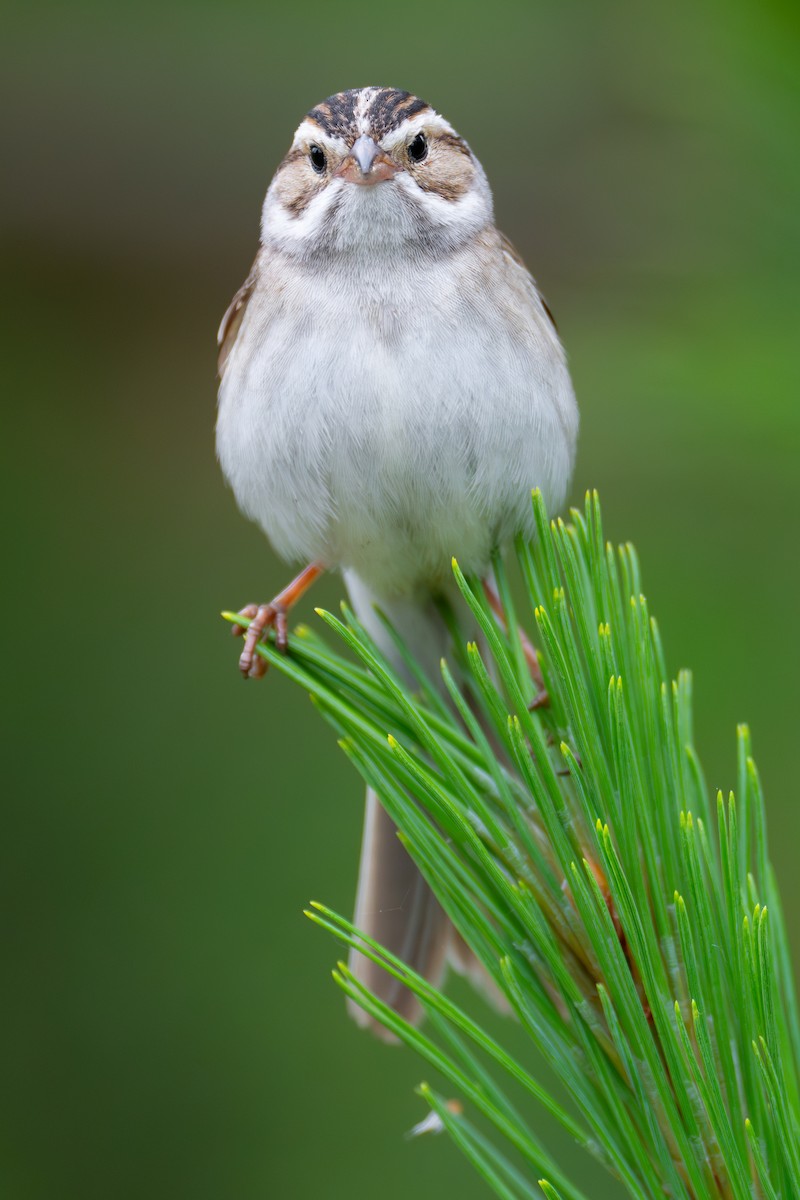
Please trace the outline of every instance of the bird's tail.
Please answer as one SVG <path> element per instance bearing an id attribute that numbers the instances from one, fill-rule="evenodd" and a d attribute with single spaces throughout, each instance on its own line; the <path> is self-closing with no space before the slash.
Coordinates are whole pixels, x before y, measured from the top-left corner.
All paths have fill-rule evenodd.
<path id="1" fill-rule="evenodd" d="M 442 982 L 448 963 L 485 989 L 491 982 L 454 928 L 397 836 L 397 831 L 373 790 L 368 788 L 354 923 L 435 986 Z M 441 680 L 440 661 L 448 649 L 449 635 L 439 610 L 433 601 L 403 599 L 379 605 L 432 681 Z M 355 950 L 350 953 L 350 968 L 358 980 L 412 1024 L 422 1016 L 416 997 L 392 976 Z M 350 572 L 344 575 L 355 614 L 398 673 L 412 683 L 392 641 L 374 610 L 375 597 L 357 576 Z M 357 1022 L 388 1040 L 393 1040 L 382 1027 L 351 1001 L 348 1009 Z"/>

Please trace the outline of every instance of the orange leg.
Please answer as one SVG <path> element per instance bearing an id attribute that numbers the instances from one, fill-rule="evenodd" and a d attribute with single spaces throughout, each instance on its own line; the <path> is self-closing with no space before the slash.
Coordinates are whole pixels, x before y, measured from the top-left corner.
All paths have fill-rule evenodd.
<path id="1" fill-rule="evenodd" d="M 297 602 L 324 570 L 321 565 L 313 563 L 308 566 L 284 589 L 270 603 L 260 605 L 250 604 L 239 611 L 239 615 L 249 620 L 249 626 L 234 624 L 232 630 L 234 636 L 246 636 L 239 662 L 239 668 L 244 678 L 258 678 L 266 674 L 268 663 L 256 653 L 256 647 L 268 629 L 274 626 L 276 648 L 285 654 L 288 643 L 288 632 L 287 615 L 290 608 Z"/>
<path id="2" fill-rule="evenodd" d="M 518 625 L 518 633 L 527 664 L 532 678 L 538 689 L 537 694 L 531 703 L 530 708 L 542 707 L 548 703 L 548 698 L 539 664 L 537 652 L 522 627 Z M 504 630 L 507 630 L 507 621 L 499 595 L 491 579 L 482 580 L 485 594 L 491 608 Z"/>

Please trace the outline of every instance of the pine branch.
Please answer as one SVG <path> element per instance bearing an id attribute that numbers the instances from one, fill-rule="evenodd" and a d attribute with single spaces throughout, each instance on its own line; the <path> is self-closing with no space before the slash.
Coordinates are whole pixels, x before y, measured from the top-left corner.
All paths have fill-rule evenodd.
<path id="1" fill-rule="evenodd" d="M 468 614 L 482 639 L 460 651 L 460 674 L 442 664 L 446 699 L 423 679 L 407 646 L 400 649 L 421 687 L 412 694 L 349 612 L 320 616 L 358 660 L 357 666 L 305 627 L 292 636 L 288 658 L 265 644 L 258 653 L 308 691 L 362 777 L 377 790 L 402 839 L 457 928 L 507 998 L 532 1044 L 569 1090 L 569 1112 L 523 1062 L 514 1058 L 466 1013 L 339 915 L 316 903 L 307 914 L 345 944 L 379 962 L 417 995 L 432 1020 L 415 1029 L 363 988 L 342 963 L 334 974 L 339 987 L 434 1067 L 464 1104 L 456 1113 L 426 1084 L 420 1093 L 498 1196 L 580 1200 L 582 1194 L 536 1136 L 505 1090 L 511 1083 L 546 1109 L 622 1182 L 630 1197 L 687 1200 L 770 1200 L 800 1196 L 800 1020 L 777 885 L 769 864 L 763 799 L 746 727 L 738 729 L 738 792 L 711 802 L 692 740 L 692 688 L 688 672 L 669 683 L 658 631 L 641 592 L 638 561 L 630 545 L 615 552 L 604 542 L 597 494 L 568 523 L 548 521 L 540 495 L 534 494 L 538 541 L 515 546 L 525 590 L 525 610 L 516 613 L 502 560 L 494 563 L 504 616 L 497 616 L 480 583 L 453 568 Z M 548 705 L 532 708 L 537 692 L 516 619 L 535 627 Z"/>

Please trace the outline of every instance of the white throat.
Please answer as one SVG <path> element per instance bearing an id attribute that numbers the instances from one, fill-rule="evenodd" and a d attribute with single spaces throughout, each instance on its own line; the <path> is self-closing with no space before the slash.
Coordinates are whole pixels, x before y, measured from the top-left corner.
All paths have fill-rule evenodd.
<path id="1" fill-rule="evenodd" d="M 381 251 L 390 255 L 397 250 L 413 254 L 416 245 L 427 256 L 444 254 L 458 247 L 493 222 L 491 191 L 483 173 L 479 168 L 470 191 L 458 199 L 447 199 L 433 192 L 423 192 L 405 172 L 371 187 L 358 186 L 342 180 L 334 181 L 310 202 L 303 212 L 295 216 L 282 205 L 272 186 L 267 193 L 262 214 L 262 243 L 295 257 L 316 257 L 338 252 L 357 253 L 361 250 L 372 255 Z"/>

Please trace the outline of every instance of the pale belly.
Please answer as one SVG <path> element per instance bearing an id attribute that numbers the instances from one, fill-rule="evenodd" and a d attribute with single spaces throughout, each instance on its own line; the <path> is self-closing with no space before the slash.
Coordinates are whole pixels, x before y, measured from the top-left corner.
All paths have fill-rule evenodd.
<path id="1" fill-rule="evenodd" d="M 277 552 L 285 558 L 352 570 L 379 596 L 387 598 L 436 590 L 450 578 L 452 555 L 469 571 L 485 571 L 492 550 L 521 531 L 532 532 L 530 489 L 540 486 L 550 509 L 562 505 L 572 468 L 576 427 L 574 398 L 563 358 L 546 343 L 522 345 L 486 312 L 476 319 L 474 304 L 447 322 L 433 304 L 424 313 L 417 308 L 394 326 L 376 329 L 374 318 L 355 319 L 352 310 L 323 325 L 273 316 L 263 337 L 250 337 L 251 353 L 234 352 L 221 389 L 217 435 L 218 457 L 242 509 L 262 526 Z"/>

